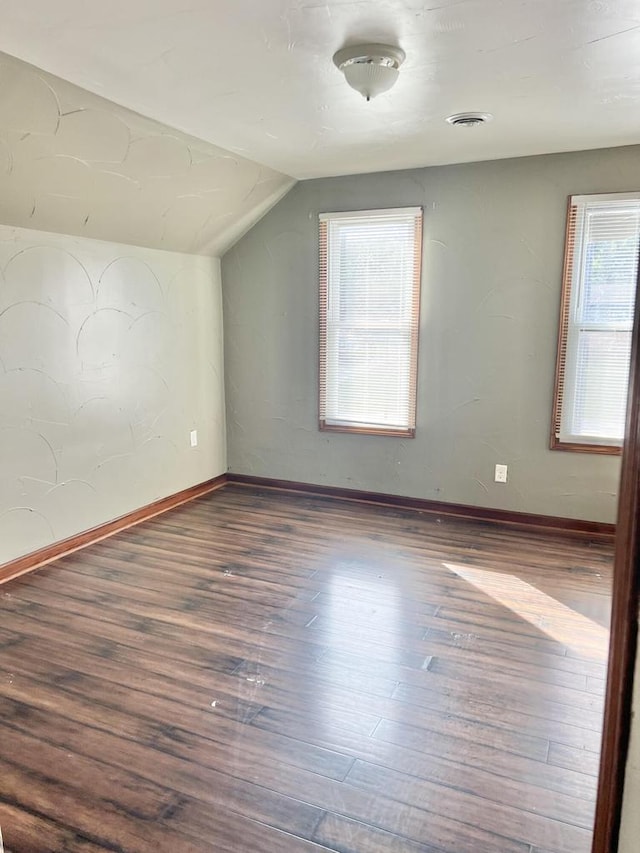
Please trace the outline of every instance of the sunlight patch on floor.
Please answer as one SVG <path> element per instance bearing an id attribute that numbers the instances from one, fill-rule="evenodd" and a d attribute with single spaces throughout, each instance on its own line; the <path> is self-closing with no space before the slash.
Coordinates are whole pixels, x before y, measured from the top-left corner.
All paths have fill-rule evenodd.
<path id="1" fill-rule="evenodd" d="M 452 563 L 442 563 L 446 568 L 554 640 L 581 654 L 600 660 L 606 659 L 609 640 L 609 632 L 596 622 L 545 593 L 515 575 L 486 570 Z"/>

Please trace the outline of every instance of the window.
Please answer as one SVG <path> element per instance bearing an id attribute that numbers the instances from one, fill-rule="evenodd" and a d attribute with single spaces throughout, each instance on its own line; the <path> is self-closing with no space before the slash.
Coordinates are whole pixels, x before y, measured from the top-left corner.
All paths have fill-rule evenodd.
<path id="1" fill-rule="evenodd" d="M 422 231 L 422 208 L 397 209 L 320 214 L 320 429 L 327 430 L 413 437 L 415 430 L 417 365 Z"/>
<path id="2" fill-rule="evenodd" d="M 619 454 L 624 436 L 632 326 L 635 299 L 640 235 L 640 193 L 571 196 L 568 214 L 551 448 L 557 449 Z"/>

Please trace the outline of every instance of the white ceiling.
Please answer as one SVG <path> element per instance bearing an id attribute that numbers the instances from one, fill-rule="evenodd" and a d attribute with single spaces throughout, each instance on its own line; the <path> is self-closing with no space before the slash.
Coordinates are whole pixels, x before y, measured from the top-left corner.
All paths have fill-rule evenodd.
<path id="1" fill-rule="evenodd" d="M 295 180 L 243 157 L 162 125 L 0 52 L 0 220 L 3 224 L 189 253 L 221 255 L 291 188 Z"/>
<path id="2" fill-rule="evenodd" d="M 0 49 L 149 117 L 298 178 L 352 173 L 640 143 L 640 3 L 636 0 L 309 0 L 111 0 L 101 3 L 71 0 L 0 0 Z M 395 89 L 368 104 L 348 86 L 331 60 L 336 49 L 362 39 L 398 43 L 408 54 Z M 454 129 L 444 122 L 446 115 L 465 110 L 489 111 L 496 117 L 490 125 L 476 130 Z"/>

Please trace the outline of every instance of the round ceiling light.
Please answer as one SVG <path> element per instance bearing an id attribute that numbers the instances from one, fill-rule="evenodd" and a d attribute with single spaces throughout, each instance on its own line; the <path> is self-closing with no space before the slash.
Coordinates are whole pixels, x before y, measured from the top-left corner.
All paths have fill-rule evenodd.
<path id="1" fill-rule="evenodd" d="M 391 89 L 398 77 L 399 69 L 405 58 L 405 54 L 403 50 L 397 47 L 379 44 L 365 44 L 346 47 L 336 52 L 333 58 L 334 64 L 344 73 L 347 83 L 364 97 L 367 101 L 376 96 Z"/>
<path id="2" fill-rule="evenodd" d="M 478 112 L 466 112 L 464 113 L 458 113 L 447 117 L 446 121 L 453 126 L 457 127 L 472 128 L 480 126 L 489 122 L 494 118 L 490 113 Z"/>

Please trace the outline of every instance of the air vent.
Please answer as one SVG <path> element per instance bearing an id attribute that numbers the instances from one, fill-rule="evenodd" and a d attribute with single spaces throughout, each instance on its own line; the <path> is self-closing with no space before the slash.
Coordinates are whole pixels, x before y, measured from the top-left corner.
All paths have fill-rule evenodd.
<path id="1" fill-rule="evenodd" d="M 460 113 L 449 116 L 446 120 L 447 122 L 456 127 L 473 128 L 487 123 L 492 120 L 493 116 L 489 113 L 477 112 L 468 112 L 464 113 Z"/>

